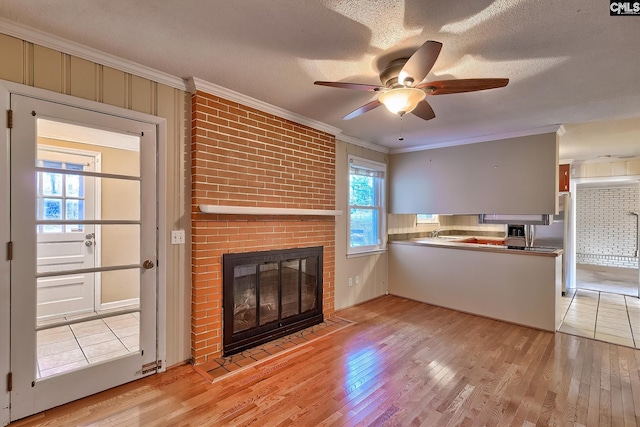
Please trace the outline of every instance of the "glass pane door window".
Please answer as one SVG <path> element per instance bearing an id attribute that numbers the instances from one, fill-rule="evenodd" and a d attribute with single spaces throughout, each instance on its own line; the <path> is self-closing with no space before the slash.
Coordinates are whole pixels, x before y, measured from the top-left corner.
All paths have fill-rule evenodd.
<path id="1" fill-rule="evenodd" d="M 48 172 L 37 172 L 37 206 L 37 221 L 85 220 L 85 189 L 84 176 L 74 175 L 66 171 L 81 171 L 85 168 L 83 164 L 38 160 L 37 166 L 41 168 L 60 169 L 60 173 Z M 37 233 L 60 233 L 83 232 L 83 225 L 79 224 L 70 225 L 50 224 L 38 224 Z"/>

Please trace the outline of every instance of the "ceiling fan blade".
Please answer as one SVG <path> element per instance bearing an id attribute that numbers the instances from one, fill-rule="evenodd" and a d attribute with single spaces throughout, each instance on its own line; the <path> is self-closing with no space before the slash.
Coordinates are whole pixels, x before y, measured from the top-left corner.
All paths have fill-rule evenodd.
<path id="1" fill-rule="evenodd" d="M 425 78 L 435 63 L 438 57 L 442 47 L 442 43 L 429 40 L 422 45 L 407 61 L 398 75 L 398 83 L 403 84 L 407 78 L 414 80 L 412 86 L 420 82 Z"/>
<path id="2" fill-rule="evenodd" d="M 429 120 L 435 118 L 435 114 L 432 108 L 426 100 L 421 101 L 411 113 L 425 120 Z"/>
<path id="3" fill-rule="evenodd" d="M 487 78 L 485 79 L 469 79 L 447 80 L 423 83 L 417 86 L 419 89 L 426 89 L 427 95 L 436 95 L 451 94 L 478 91 L 503 87 L 507 85 L 510 79 L 506 78 Z M 433 88 L 433 90 L 429 92 L 428 88 Z"/>
<path id="4" fill-rule="evenodd" d="M 382 86 L 372 85 L 353 83 L 333 82 L 321 81 L 315 81 L 314 84 L 319 85 L 340 88 L 359 90 L 366 91 L 378 91 L 384 88 Z"/>
<path id="5" fill-rule="evenodd" d="M 361 115 L 371 110 L 376 108 L 381 105 L 383 105 L 376 99 L 362 106 L 343 117 L 343 120 L 349 120 L 356 117 Z"/>

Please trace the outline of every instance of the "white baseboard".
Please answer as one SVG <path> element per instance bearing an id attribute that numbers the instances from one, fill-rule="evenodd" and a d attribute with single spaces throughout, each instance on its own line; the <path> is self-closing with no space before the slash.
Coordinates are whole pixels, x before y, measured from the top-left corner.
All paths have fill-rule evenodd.
<path id="1" fill-rule="evenodd" d="M 105 303 L 101 303 L 99 309 L 99 311 L 110 310 L 119 308 L 132 305 L 139 305 L 139 298 L 131 298 L 133 299 L 122 300 Z"/>

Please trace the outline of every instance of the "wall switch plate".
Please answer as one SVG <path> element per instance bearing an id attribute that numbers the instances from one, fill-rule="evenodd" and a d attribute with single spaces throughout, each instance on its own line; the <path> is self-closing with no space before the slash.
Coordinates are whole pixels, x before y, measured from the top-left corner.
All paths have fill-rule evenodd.
<path id="1" fill-rule="evenodd" d="M 184 244 L 185 244 L 185 230 L 172 230 L 171 233 L 171 244 L 175 245 Z"/>
<path id="2" fill-rule="evenodd" d="M 350 277 L 348 283 L 350 287 L 353 286 L 353 279 L 351 278 Z"/>
<path id="3" fill-rule="evenodd" d="M 359 285 L 360 283 L 360 276 L 356 276 L 356 280 L 355 281 L 356 285 Z"/>

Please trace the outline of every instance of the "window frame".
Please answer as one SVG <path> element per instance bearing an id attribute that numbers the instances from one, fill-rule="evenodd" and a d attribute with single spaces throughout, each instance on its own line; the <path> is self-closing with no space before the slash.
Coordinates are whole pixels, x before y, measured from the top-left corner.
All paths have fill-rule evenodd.
<path id="1" fill-rule="evenodd" d="M 352 256 L 369 255 L 386 251 L 386 244 L 387 240 L 386 231 L 386 222 L 387 218 L 386 205 L 387 165 L 382 163 L 352 155 L 348 155 L 347 170 L 347 225 L 346 229 L 347 235 L 347 257 Z M 350 205 L 351 197 L 351 167 L 373 171 L 382 175 L 379 179 L 376 191 L 376 200 L 381 202 L 374 207 L 354 205 Z M 374 245 L 360 246 L 352 246 L 351 240 L 352 236 L 351 234 L 352 224 L 351 216 L 352 209 L 370 209 L 378 212 L 378 243 Z"/>

